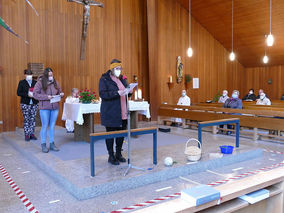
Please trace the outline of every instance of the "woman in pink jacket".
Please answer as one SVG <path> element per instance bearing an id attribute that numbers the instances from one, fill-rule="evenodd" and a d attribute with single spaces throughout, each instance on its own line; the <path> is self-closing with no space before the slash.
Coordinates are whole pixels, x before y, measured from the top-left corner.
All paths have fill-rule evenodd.
<path id="1" fill-rule="evenodd" d="M 43 75 L 39 79 L 36 84 L 34 90 L 34 98 L 39 100 L 39 107 L 42 126 L 40 134 L 41 136 L 41 142 L 42 152 L 47 153 L 49 150 L 46 146 L 47 129 L 49 128 L 48 133 L 49 134 L 50 150 L 56 151 L 60 150 L 55 146 L 54 139 L 54 131 L 57 118 L 59 110 L 59 102 L 51 103 L 50 99 L 51 100 L 54 96 L 59 95 L 62 97 L 65 95 L 62 92 L 59 83 L 54 79 L 53 74 L 53 70 L 50 68 L 46 68 Z"/>

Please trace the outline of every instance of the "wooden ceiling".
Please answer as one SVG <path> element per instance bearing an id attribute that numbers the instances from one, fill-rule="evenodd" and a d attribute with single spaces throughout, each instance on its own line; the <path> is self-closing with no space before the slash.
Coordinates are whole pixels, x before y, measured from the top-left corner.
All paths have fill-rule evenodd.
<path id="1" fill-rule="evenodd" d="M 269 0 L 234 0 L 234 51 L 236 54 L 237 60 L 246 67 L 252 67 L 265 66 L 262 61 L 265 50 L 265 35 L 269 33 Z M 191 6 L 192 16 L 212 34 L 228 51 L 231 51 L 231 34 L 232 0 L 191 0 Z M 266 47 L 266 51 L 269 58 L 268 66 L 284 64 L 284 0 L 272 0 L 272 34 L 274 35 L 275 41 L 272 47 Z M 184 7 L 188 10 L 189 0 L 176 0 Z"/>

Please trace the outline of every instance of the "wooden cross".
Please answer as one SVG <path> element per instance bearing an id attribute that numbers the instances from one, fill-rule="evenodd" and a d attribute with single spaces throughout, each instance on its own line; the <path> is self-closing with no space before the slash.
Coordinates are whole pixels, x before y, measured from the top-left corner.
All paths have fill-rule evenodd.
<path id="1" fill-rule="evenodd" d="M 88 30 L 88 26 L 90 19 L 90 6 L 96 6 L 104 8 L 104 4 L 102 3 L 90 0 L 66 0 L 69 2 L 73 2 L 78 3 L 84 5 L 83 18 L 82 36 L 81 41 L 81 46 L 80 59 L 83 60 L 85 59 L 86 41 L 87 34 Z"/>

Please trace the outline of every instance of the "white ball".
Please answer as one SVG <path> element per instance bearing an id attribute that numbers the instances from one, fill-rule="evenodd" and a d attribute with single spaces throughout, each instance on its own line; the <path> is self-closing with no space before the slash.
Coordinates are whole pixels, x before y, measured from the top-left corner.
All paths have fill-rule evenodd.
<path id="1" fill-rule="evenodd" d="M 170 157 L 166 157 L 164 160 L 165 167 L 166 166 L 172 166 L 173 164 L 173 159 Z"/>

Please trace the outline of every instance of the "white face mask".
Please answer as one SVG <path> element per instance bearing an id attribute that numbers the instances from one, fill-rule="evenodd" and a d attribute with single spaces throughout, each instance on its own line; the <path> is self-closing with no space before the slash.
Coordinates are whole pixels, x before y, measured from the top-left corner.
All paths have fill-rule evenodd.
<path id="1" fill-rule="evenodd" d="M 233 95 L 232 93 L 232 98 L 236 99 L 237 97 L 238 99 L 238 95 L 234 93 Z"/>
<path id="2" fill-rule="evenodd" d="M 32 79 L 32 75 L 27 75 L 26 78 L 27 81 L 31 81 Z"/>
<path id="3" fill-rule="evenodd" d="M 185 97 L 186 95 L 186 93 L 182 93 L 182 97 Z"/>
<path id="4" fill-rule="evenodd" d="M 121 75 L 121 70 L 119 69 L 114 69 L 114 74 L 117 78 L 118 77 Z"/>
<path id="5" fill-rule="evenodd" d="M 261 95 L 260 98 L 262 100 L 266 97 L 263 95 Z"/>
<path id="6" fill-rule="evenodd" d="M 227 96 L 227 93 L 223 93 L 223 97 Z"/>
<path id="7" fill-rule="evenodd" d="M 51 75 L 48 79 L 50 79 L 48 80 L 52 82 L 54 79 Z"/>
<path id="8" fill-rule="evenodd" d="M 253 94 L 253 91 L 249 91 L 249 94 Z"/>

